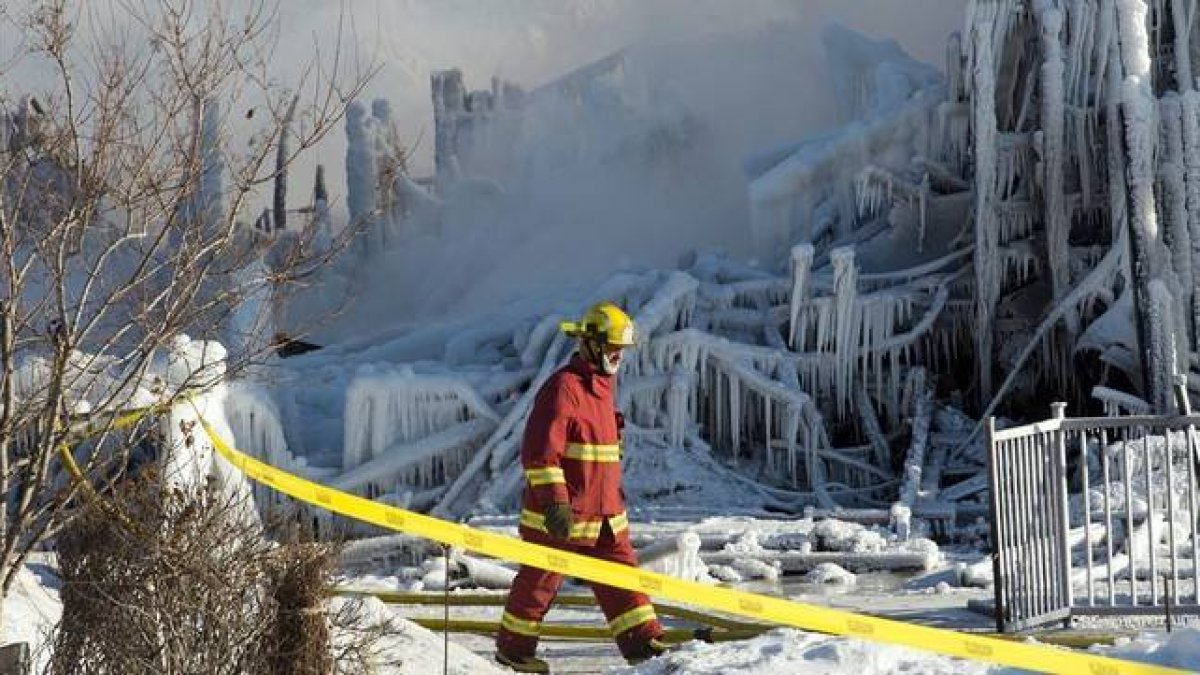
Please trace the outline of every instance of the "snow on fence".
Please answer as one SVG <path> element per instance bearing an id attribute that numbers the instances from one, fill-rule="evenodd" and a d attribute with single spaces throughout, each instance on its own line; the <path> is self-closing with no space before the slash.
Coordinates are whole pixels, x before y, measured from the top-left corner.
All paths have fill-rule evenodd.
<path id="1" fill-rule="evenodd" d="M 1081 615 L 1163 615 L 1169 623 L 1174 614 L 1200 615 L 1200 499 L 1197 476 L 1200 452 L 1196 430 L 1200 416 L 1136 416 L 1105 418 L 1064 418 L 1064 404 L 1057 404 L 1054 419 L 1006 430 L 989 429 L 993 556 L 997 628 L 1002 631 L 1020 630 Z"/>

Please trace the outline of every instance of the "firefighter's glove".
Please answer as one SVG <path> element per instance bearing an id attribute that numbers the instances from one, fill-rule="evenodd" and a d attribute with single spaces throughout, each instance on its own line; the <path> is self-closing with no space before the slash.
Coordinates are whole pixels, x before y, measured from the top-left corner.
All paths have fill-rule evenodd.
<path id="1" fill-rule="evenodd" d="M 574 517 L 568 503 L 556 502 L 547 506 L 544 515 L 544 519 L 546 530 L 552 537 L 563 540 L 569 540 Z"/>

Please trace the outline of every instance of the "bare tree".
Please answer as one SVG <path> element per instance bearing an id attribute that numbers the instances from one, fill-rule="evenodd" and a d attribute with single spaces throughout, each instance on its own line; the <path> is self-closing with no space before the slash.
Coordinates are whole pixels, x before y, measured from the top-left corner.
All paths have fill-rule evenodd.
<path id="1" fill-rule="evenodd" d="M 49 672 L 66 675 L 326 675 L 369 672 L 379 659 L 378 640 L 393 629 L 387 622 L 376 622 L 351 605 L 329 608 L 330 578 L 338 553 L 338 544 L 292 541 L 281 531 L 276 532 L 287 543 L 276 545 L 241 517 L 239 498 L 205 484 L 166 489 L 152 467 L 137 477 L 119 484 L 114 492 L 124 517 L 116 518 L 99 502 L 93 502 L 62 532 L 58 548 L 62 579 L 63 616 L 55 636 Z"/>
<path id="2" fill-rule="evenodd" d="M 57 449 L 71 445 L 89 481 L 103 491 L 119 477 L 129 454 L 154 428 L 153 423 L 116 431 L 110 423 L 91 429 L 82 443 L 71 419 L 112 420 L 101 413 L 128 409 L 174 395 L 151 368 L 175 335 L 224 340 L 233 316 L 252 294 L 240 272 L 261 257 L 265 245 L 241 217 L 262 187 L 337 124 L 346 104 L 361 90 L 371 68 L 344 60 L 340 26 L 333 54 L 317 55 L 290 89 L 278 84 L 271 72 L 277 20 L 272 7 L 255 0 L 227 8 L 222 0 L 123 0 L 100 9 L 81 0 L 36 0 L 20 16 L 3 9 L 0 18 L 27 38 L 18 60 L 0 64 L 0 92 L 12 91 L 14 74 L 26 67 L 39 74 L 37 89 L 18 101 L 0 99 L 0 595 L 7 593 L 28 552 L 59 531 L 79 503 L 80 486 L 63 474 Z M 279 280 L 310 271 L 330 256 L 329 250 L 298 254 L 269 271 Z M 230 350 L 230 369 L 253 362 L 269 344 L 247 342 Z M 274 159 L 290 119 L 289 140 L 277 165 Z"/>

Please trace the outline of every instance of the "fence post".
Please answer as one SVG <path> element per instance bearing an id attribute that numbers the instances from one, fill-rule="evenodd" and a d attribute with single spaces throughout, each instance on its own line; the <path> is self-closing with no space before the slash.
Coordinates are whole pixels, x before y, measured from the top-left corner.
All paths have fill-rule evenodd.
<path id="1" fill-rule="evenodd" d="M 991 538 L 994 598 L 994 616 L 997 632 L 1004 632 L 1006 611 L 1004 604 L 1004 576 L 1002 572 L 1001 548 L 1004 535 L 1000 511 L 998 456 L 994 440 L 995 426 L 995 417 L 987 417 L 986 436 L 989 479 L 989 499 L 992 525 L 991 530 Z"/>
<path id="2" fill-rule="evenodd" d="M 1060 600 L 1069 611 L 1073 608 L 1073 588 L 1071 576 L 1072 561 L 1071 557 L 1070 532 L 1069 497 L 1068 472 L 1066 450 L 1066 432 L 1061 426 L 1061 421 L 1065 420 L 1066 402 L 1056 402 L 1051 404 L 1052 417 L 1060 423 L 1059 428 L 1055 431 L 1057 476 L 1058 504 L 1061 532 L 1060 542 L 1062 559 L 1060 568 L 1061 584 L 1058 590 L 1061 594 Z M 1069 627 L 1071 622 L 1070 613 L 1064 621 L 1064 627 Z"/>

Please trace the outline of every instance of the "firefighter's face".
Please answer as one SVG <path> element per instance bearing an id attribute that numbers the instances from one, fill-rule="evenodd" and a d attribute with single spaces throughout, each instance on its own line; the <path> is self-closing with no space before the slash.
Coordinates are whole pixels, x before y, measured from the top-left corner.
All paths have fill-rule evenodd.
<path id="1" fill-rule="evenodd" d="M 618 372 L 623 356 L 625 350 L 622 346 L 604 344 L 602 347 L 601 369 L 608 375 L 614 375 Z"/>

